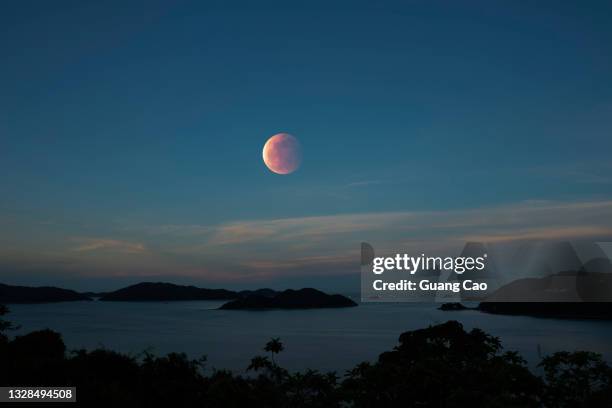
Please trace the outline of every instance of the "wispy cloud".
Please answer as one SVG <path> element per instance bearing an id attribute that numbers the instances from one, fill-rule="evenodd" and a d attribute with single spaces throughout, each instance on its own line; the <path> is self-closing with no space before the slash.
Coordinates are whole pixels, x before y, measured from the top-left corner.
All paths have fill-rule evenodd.
<path id="1" fill-rule="evenodd" d="M 416 217 L 417 213 L 400 212 L 396 213 L 375 213 L 304 217 L 247 221 L 235 222 L 218 226 L 207 244 L 216 245 L 239 244 L 248 242 L 266 240 L 272 242 L 289 242 L 299 240 L 310 240 L 340 235 L 392 228 L 396 229 L 402 225 L 409 227 L 406 222 Z"/>
<path id="2" fill-rule="evenodd" d="M 612 219 L 612 201 L 558 202 L 532 200 L 510 205 L 487 208 L 440 211 L 414 211 L 348 214 L 271 219 L 234 221 L 215 226 L 201 226 L 207 233 L 170 247 L 160 243 L 167 253 L 186 264 L 217 265 L 206 273 L 227 278 L 231 276 L 267 278 L 270 274 L 301 273 L 315 274 L 321 271 L 331 274 L 341 270 L 345 272 L 358 265 L 360 242 L 370 242 L 381 252 L 410 251 L 425 251 L 431 253 L 444 253 L 462 248 L 466 241 L 476 241 L 490 243 L 519 240 L 543 240 L 608 239 L 612 237 L 612 225 L 603 225 L 602 220 Z M 168 234 L 184 234 L 179 225 L 167 230 Z M 186 226 L 186 231 L 200 230 L 198 226 Z"/>
<path id="3" fill-rule="evenodd" d="M 256 260 L 243 262 L 241 265 L 251 269 L 263 269 L 267 270 L 290 269 L 312 267 L 322 266 L 329 267 L 335 265 L 339 265 L 356 264 L 360 254 L 357 249 L 346 254 L 331 255 L 325 256 L 313 256 L 301 257 L 285 260 Z"/>
<path id="4" fill-rule="evenodd" d="M 375 185 L 387 184 L 389 182 L 387 182 L 383 180 L 360 180 L 362 181 L 357 181 L 348 183 L 345 187 L 365 187 Z"/>
<path id="5" fill-rule="evenodd" d="M 55 259 L 64 261 L 58 267 L 78 273 L 84 269 L 97 274 L 173 274 L 177 276 L 192 276 L 222 282 L 305 274 L 310 276 L 346 273 L 358 268 L 360 242 L 369 242 L 379 251 L 409 251 L 446 252 L 463 246 L 466 241 L 495 242 L 519 240 L 563 240 L 586 239 L 598 241 L 612 241 L 612 205 L 612 201 L 555 202 L 550 201 L 529 201 L 497 207 L 439 211 L 409 211 L 329 215 L 232 221 L 216 225 L 174 224 L 134 228 L 118 227 L 104 235 L 52 240 L 48 236 L 30 245 L 25 241 L 17 248 L 21 252 L 0 253 L 0 260 L 13 264 L 37 258 L 37 267 Z"/>
<path id="6" fill-rule="evenodd" d="M 143 243 L 123 241 L 122 240 L 99 238 L 74 238 L 73 240 L 77 242 L 77 246 L 73 248 L 73 251 L 78 252 L 107 251 L 128 254 L 134 254 L 143 253 L 147 251 L 146 247 Z"/>
<path id="7" fill-rule="evenodd" d="M 266 241 L 274 243 L 308 242 L 322 240 L 332 243 L 342 237 L 351 236 L 351 241 L 372 239 L 382 236 L 390 240 L 408 237 L 418 237 L 424 239 L 433 235 L 448 238 L 472 238 L 480 236 L 484 240 L 490 239 L 499 241 L 500 237 L 522 239 L 573 238 L 611 234 L 612 229 L 601 225 L 602 220 L 612 219 L 612 202 L 608 201 L 561 203 L 544 201 L 531 201 L 513 205 L 490 208 L 459 210 L 369 213 L 245 221 L 234 222 L 217 226 L 208 241 L 207 245 L 231 245 Z"/>
<path id="8" fill-rule="evenodd" d="M 612 237 L 612 227 L 596 226 L 577 226 L 573 227 L 530 228 L 519 229 L 509 233 L 492 233 L 481 235 L 467 235 L 462 239 L 467 242 L 470 241 L 492 243 L 525 240 L 532 241 L 538 240 L 547 241 L 552 241 L 572 239 L 594 239 L 600 237 Z"/>
<path id="9" fill-rule="evenodd" d="M 612 178 L 611 173 L 612 167 L 612 163 L 606 162 L 580 163 L 581 162 L 564 165 L 539 166 L 528 169 L 528 172 L 533 175 L 538 176 L 555 179 L 562 179 L 572 183 L 585 184 L 612 184 Z"/>
<path id="10" fill-rule="evenodd" d="M 215 231 L 215 226 L 192 224 L 187 224 L 183 225 L 179 224 L 166 224 L 164 225 L 158 225 L 134 227 L 125 227 L 120 229 L 126 231 L 139 233 L 144 233 L 148 235 L 157 235 L 161 236 L 165 235 L 169 235 L 185 237 L 195 237 L 207 235 Z"/>

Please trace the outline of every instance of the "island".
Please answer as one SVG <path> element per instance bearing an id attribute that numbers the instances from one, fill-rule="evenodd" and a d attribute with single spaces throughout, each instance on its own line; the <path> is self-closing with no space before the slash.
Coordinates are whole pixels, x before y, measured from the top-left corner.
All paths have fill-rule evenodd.
<path id="1" fill-rule="evenodd" d="M 247 295 L 224 304 L 219 308 L 225 310 L 255 310 L 278 309 L 304 309 L 353 307 L 358 305 L 354 301 L 342 295 L 337 294 L 331 295 L 312 288 L 304 288 L 299 290 L 286 290 L 281 292 L 277 292 L 272 296 L 264 296 L 256 294 Z"/>
<path id="2" fill-rule="evenodd" d="M 471 308 L 467 307 L 460 303 L 456 302 L 451 302 L 453 303 L 444 303 L 438 307 L 439 310 L 446 311 L 458 311 L 469 310 L 473 310 L 473 308 Z"/>
<path id="3" fill-rule="evenodd" d="M 37 287 L 17 286 L 4 284 L 0 284 L 0 304 L 35 303 L 46 303 L 70 301 L 91 301 L 91 298 L 72 290 L 65 289 L 54 287 Z"/>
<path id="4" fill-rule="evenodd" d="M 239 292 L 240 297 L 245 297 L 253 295 L 268 297 L 272 297 L 276 295 L 278 292 L 272 289 L 266 288 L 261 288 L 263 289 L 251 290 L 243 290 Z"/>
<path id="5" fill-rule="evenodd" d="M 593 319 L 608 320 L 612 319 L 612 303 L 606 302 L 481 302 L 476 309 L 486 313 L 496 314 L 515 315 L 563 319 Z"/>
<path id="6" fill-rule="evenodd" d="M 236 292 L 224 289 L 214 289 L 200 288 L 193 286 L 178 285 L 162 282 L 142 282 L 106 294 L 99 299 L 101 301 L 177 301 L 200 300 L 226 300 L 238 298 L 240 295 Z"/>
<path id="7" fill-rule="evenodd" d="M 581 270 L 579 271 L 566 271 L 540 278 L 524 278 L 509 283 L 501 287 L 490 295 L 476 308 L 481 311 L 494 314 L 523 315 L 541 317 L 579 319 L 612 319 L 612 273 L 604 272 L 588 272 Z"/>

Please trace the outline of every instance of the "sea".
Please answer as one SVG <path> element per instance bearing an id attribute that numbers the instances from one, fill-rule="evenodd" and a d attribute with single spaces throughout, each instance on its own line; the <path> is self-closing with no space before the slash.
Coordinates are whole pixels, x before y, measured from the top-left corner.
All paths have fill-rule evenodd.
<path id="1" fill-rule="evenodd" d="M 376 360 L 379 354 L 396 346 L 401 333 L 453 320 L 461 322 L 466 329 L 479 328 L 501 339 L 504 349 L 517 351 L 526 359 L 532 371 L 539 372 L 538 364 L 542 357 L 558 351 L 590 350 L 602 354 L 606 360 L 612 361 L 612 322 L 596 320 L 572 320 L 486 314 L 475 310 L 455 311 L 440 311 L 435 303 L 361 303 L 358 307 L 333 309 L 247 311 L 218 309 L 223 301 L 131 302 L 82 301 L 44 304 L 9 304 L 10 312 L 5 318 L 21 326 L 19 330 L 11 332 L 11 336 L 47 328 L 60 332 L 69 350 L 104 348 L 128 353 L 137 357 L 146 351 L 161 355 L 171 352 L 183 352 L 194 358 L 207 356 L 206 370 L 228 369 L 238 373 L 244 372 L 253 356 L 267 354 L 262 348 L 269 339 L 279 337 L 286 348 L 275 360 L 282 366 L 293 371 L 311 369 L 336 372 L 340 375 L 360 362 Z"/>

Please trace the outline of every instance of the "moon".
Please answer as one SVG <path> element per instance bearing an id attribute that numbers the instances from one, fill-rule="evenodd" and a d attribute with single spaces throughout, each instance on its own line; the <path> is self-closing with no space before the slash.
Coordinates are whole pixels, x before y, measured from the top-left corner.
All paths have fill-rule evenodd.
<path id="1" fill-rule="evenodd" d="M 287 133 L 278 133 L 268 139 L 263 148 L 263 160 L 268 169 L 277 174 L 286 175 L 292 173 L 298 169 L 302 160 L 301 147 L 299 141 L 293 136 Z"/>

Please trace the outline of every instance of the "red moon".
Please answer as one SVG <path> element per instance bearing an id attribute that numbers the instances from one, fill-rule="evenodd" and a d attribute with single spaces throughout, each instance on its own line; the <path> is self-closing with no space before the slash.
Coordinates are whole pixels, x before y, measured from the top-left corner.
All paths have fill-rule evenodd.
<path id="1" fill-rule="evenodd" d="M 300 167 L 302 157 L 301 152 L 301 147 L 298 140 L 292 135 L 285 133 L 279 133 L 269 138 L 265 144 L 263 150 L 263 159 L 265 164 L 272 172 L 284 175 L 292 173 Z"/>

